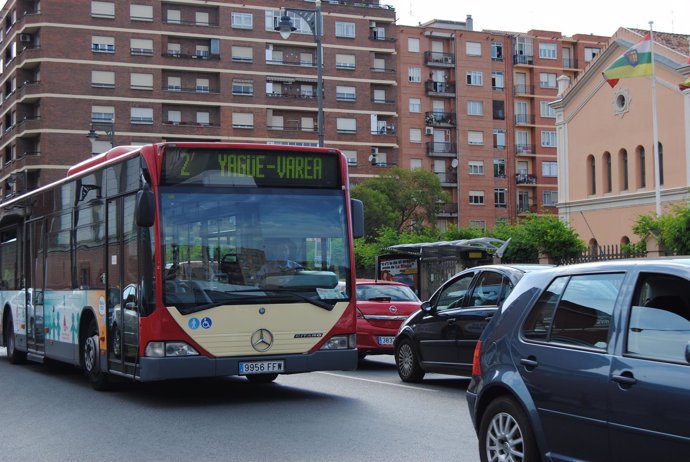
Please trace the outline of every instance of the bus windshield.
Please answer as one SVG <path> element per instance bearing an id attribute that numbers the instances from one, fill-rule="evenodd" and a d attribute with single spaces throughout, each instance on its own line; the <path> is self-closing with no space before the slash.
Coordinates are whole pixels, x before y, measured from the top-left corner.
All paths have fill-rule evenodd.
<path id="1" fill-rule="evenodd" d="M 337 301 L 349 299 L 353 284 L 349 279 L 351 264 L 348 249 L 345 193 L 338 189 L 253 188 L 186 186 L 162 186 L 160 190 L 164 303 L 173 306 L 185 314 L 222 305 L 286 303 L 308 303 L 324 309 L 332 309 Z"/>

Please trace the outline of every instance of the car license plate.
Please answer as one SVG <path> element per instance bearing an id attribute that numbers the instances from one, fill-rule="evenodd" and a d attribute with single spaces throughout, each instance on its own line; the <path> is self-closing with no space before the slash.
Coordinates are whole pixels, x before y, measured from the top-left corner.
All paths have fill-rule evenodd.
<path id="1" fill-rule="evenodd" d="M 239 374 L 243 375 L 269 373 L 280 373 L 284 372 L 284 361 L 281 360 L 277 361 L 261 361 L 239 362 Z"/>
<path id="2" fill-rule="evenodd" d="M 394 337 L 392 336 L 380 336 L 379 335 L 378 340 L 379 345 L 393 345 L 394 341 Z"/>

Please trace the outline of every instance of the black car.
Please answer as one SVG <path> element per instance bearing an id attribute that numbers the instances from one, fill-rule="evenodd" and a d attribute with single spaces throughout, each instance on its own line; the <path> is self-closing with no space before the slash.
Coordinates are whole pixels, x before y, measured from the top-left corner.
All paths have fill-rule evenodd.
<path id="1" fill-rule="evenodd" d="M 467 269 L 450 278 L 433 294 L 430 300 L 423 303 L 420 310 L 410 316 L 402 325 L 394 341 L 395 360 L 400 378 L 406 382 L 420 382 L 427 372 L 470 376 L 473 356 L 476 343 L 488 322 L 516 284 L 526 272 L 550 267 L 547 265 L 487 265 Z"/>
<path id="2" fill-rule="evenodd" d="M 690 258 L 625 260 L 559 267 L 525 275 L 483 333 L 476 350 L 473 376 L 466 394 L 469 410 L 478 435 L 481 461 L 507 460 L 519 462 L 552 461 L 689 461 L 690 450 Z"/>

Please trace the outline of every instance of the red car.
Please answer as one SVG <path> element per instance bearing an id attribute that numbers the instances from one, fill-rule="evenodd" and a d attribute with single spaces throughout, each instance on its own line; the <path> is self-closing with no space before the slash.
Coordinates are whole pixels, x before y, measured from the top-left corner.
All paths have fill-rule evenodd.
<path id="1" fill-rule="evenodd" d="M 358 279 L 356 283 L 357 313 L 357 347 L 360 360 L 370 354 L 394 354 L 393 342 L 401 323 L 420 308 L 421 301 L 410 287 L 402 283 L 390 281 L 367 279 Z"/>

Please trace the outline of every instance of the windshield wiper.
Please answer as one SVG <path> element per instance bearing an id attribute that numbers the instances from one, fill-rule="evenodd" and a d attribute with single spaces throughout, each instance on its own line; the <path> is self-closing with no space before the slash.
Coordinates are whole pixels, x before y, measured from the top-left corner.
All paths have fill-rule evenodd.
<path id="1" fill-rule="evenodd" d="M 229 298 L 220 302 L 214 302 L 212 306 L 218 306 L 228 301 L 236 302 L 245 298 L 250 301 L 253 301 L 257 298 L 263 298 L 261 297 L 253 296 L 252 293 L 276 293 L 293 296 L 302 300 L 329 311 L 333 310 L 335 303 L 331 304 L 316 298 L 310 297 L 290 289 L 278 288 L 263 289 L 260 288 L 256 289 L 250 289 L 227 291 L 212 291 L 212 292 L 221 294 Z M 204 308 L 212 307 L 205 304 Z M 211 291 L 206 290 L 207 294 Z"/>

